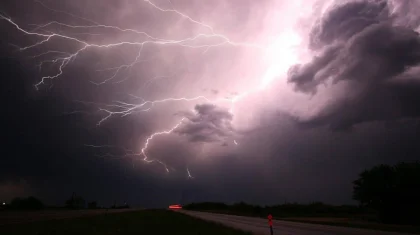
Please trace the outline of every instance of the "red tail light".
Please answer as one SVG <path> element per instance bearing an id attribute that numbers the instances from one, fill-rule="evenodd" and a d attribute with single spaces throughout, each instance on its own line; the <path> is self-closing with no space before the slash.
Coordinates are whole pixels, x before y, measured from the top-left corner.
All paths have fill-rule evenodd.
<path id="1" fill-rule="evenodd" d="M 170 204 L 169 209 L 182 209 L 182 206 L 180 205 L 171 205 Z"/>

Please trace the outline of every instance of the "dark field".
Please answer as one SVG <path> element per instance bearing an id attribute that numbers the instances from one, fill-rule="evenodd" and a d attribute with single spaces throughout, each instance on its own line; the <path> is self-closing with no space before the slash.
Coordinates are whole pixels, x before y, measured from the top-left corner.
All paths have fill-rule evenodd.
<path id="1" fill-rule="evenodd" d="M 0 211 L 0 227 L 3 225 L 13 224 L 17 224 L 33 222 L 51 220 L 62 219 L 77 218 L 81 217 L 94 216 L 104 214 L 121 213 L 123 212 L 136 211 L 132 209 L 124 209 L 112 210 L 98 209 L 96 210 L 51 210 L 29 211 Z"/>
<path id="2" fill-rule="evenodd" d="M 163 210 L 143 210 L 141 211 L 131 211 L 120 213 L 111 213 L 94 215 L 88 217 L 60 219 L 54 220 L 48 220 L 15 224 L 0 225 L 0 234 L 15 235 L 33 234 L 34 235 L 72 235 L 76 234 L 81 235 L 100 235 L 111 234 L 115 235 L 146 234 L 152 234 L 156 235 L 163 234 L 181 234 L 185 235 L 192 234 L 209 235 L 220 234 L 239 235 L 250 234 L 236 230 L 217 224 L 208 222 L 175 212 Z"/>

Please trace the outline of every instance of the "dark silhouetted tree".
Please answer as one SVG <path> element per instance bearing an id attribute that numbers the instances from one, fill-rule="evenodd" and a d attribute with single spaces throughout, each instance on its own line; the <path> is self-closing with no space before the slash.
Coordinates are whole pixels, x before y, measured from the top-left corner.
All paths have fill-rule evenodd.
<path id="1" fill-rule="evenodd" d="M 10 208 L 16 210 L 40 210 L 44 208 L 44 204 L 38 199 L 34 197 L 22 198 L 17 197 L 12 200 L 10 204 Z"/>
<path id="2" fill-rule="evenodd" d="M 81 196 L 77 196 L 77 195 L 73 193 L 72 197 L 66 201 L 66 207 L 72 209 L 81 209 L 85 208 L 85 201 Z"/>
<path id="3" fill-rule="evenodd" d="M 88 209 L 97 209 L 98 207 L 97 206 L 97 202 L 95 201 L 91 201 L 93 202 L 89 202 L 88 205 Z"/>
<path id="4" fill-rule="evenodd" d="M 420 216 L 418 212 L 420 208 L 420 162 L 412 163 L 401 163 L 394 166 L 384 165 L 380 165 L 364 171 L 360 174 L 359 178 L 353 182 L 354 186 L 353 199 L 357 200 L 363 206 L 375 209 L 378 213 L 379 219 L 383 222 L 388 223 L 411 224 L 420 224 Z"/>

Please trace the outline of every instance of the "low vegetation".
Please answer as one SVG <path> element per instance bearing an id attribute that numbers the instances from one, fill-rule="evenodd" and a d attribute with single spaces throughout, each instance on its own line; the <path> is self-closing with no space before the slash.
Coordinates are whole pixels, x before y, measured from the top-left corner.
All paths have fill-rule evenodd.
<path id="1" fill-rule="evenodd" d="M 32 197 L 23 198 L 17 197 L 15 198 L 8 204 L 1 205 L 1 210 L 27 210 L 41 210 L 45 208 L 45 206 L 42 201 L 37 198 L 30 196 Z"/>
<path id="2" fill-rule="evenodd" d="M 118 205 L 115 201 L 113 205 L 107 207 L 101 206 L 100 207 L 96 201 L 91 201 L 87 202 L 82 196 L 73 193 L 71 197 L 64 202 L 66 203 L 62 206 L 49 206 L 44 204 L 41 200 L 37 198 L 32 196 L 25 198 L 16 197 L 7 203 L 3 201 L 0 205 L 0 211 L 28 211 L 51 210 L 81 210 L 88 209 L 92 210 L 101 209 L 129 209 L 130 205 L 125 202 L 121 205 Z"/>
<path id="3" fill-rule="evenodd" d="M 288 203 L 280 205 L 266 206 L 251 205 L 243 202 L 230 205 L 222 203 L 205 202 L 203 203 L 195 203 L 184 206 L 184 209 L 202 211 L 214 212 L 257 217 L 265 217 L 269 214 L 271 214 L 276 218 L 299 217 L 340 217 L 344 218 L 351 217 L 374 221 L 376 221 L 375 212 L 366 208 L 348 205 L 338 206 L 329 205 L 318 202 L 308 204 Z"/>

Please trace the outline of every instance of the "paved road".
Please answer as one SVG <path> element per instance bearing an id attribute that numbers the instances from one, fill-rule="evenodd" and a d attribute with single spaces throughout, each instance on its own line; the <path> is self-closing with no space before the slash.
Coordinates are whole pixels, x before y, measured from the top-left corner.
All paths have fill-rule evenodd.
<path id="1" fill-rule="evenodd" d="M 349 228 L 332 226 L 311 224 L 293 222 L 285 221 L 273 220 L 274 235 L 392 235 L 403 234 L 407 235 L 406 233 L 386 232 L 353 228 Z M 267 219 L 249 217 L 229 215 L 200 212 L 182 210 L 179 212 L 209 221 L 217 222 L 234 228 L 252 232 L 258 235 L 270 235 Z"/>

